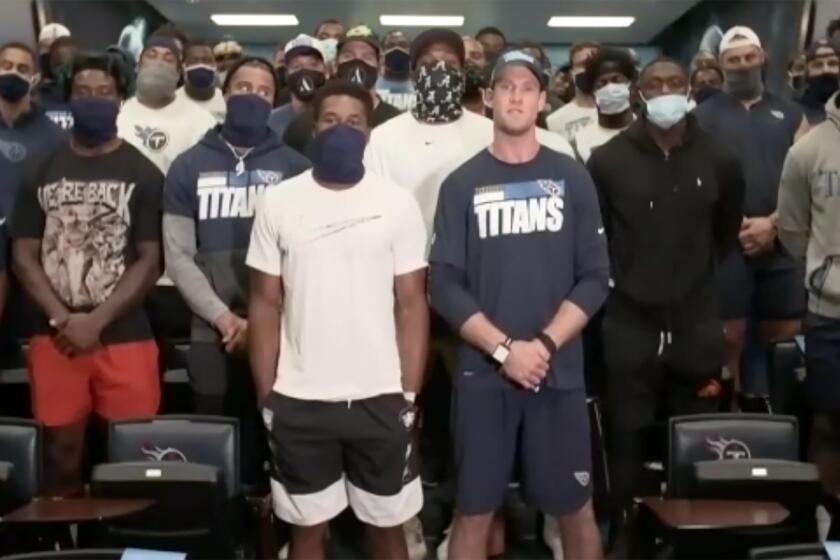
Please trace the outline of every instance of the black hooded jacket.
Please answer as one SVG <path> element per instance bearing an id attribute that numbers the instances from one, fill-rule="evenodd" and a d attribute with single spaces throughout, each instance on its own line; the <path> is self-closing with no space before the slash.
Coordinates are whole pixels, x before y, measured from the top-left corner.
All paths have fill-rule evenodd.
<path id="1" fill-rule="evenodd" d="M 679 307 L 694 294 L 710 289 L 717 262 L 736 246 L 743 214 L 744 180 L 739 162 L 699 126 L 693 116 L 689 114 L 683 143 L 667 155 L 655 142 L 644 118 L 640 118 L 627 130 L 593 152 L 588 167 L 598 190 L 604 223 L 607 231 L 612 273 L 613 291 L 640 306 L 666 308 Z"/>

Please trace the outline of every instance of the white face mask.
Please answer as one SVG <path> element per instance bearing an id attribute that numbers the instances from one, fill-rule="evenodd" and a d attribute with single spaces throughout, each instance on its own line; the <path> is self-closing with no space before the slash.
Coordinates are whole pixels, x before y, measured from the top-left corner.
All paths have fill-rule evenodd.
<path id="1" fill-rule="evenodd" d="M 683 119 L 688 111 L 688 97 L 684 94 L 670 94 L 657 97 L 650 100 L 645 100 L 647 117 L 649 121 L 660 129 L 667 130 L 673 127 Z"/>
<path id="2" fill-rule="evenodd" d="M 595 99 L 599 112 L 606 115 L 613 115 L 625 112 L 630 108 L 630 86 L 626 83 L 610 83 L 598 89 L 595 93 Z"/>
<path id="3" fill-rule="evenodd" d="M 322 51 L 323 49 L 324 62 L 329 63 L 336 59 L 337 53 L 338 44 L 338 40 L 334 38 L 329 38 L 321 41 Z"/>

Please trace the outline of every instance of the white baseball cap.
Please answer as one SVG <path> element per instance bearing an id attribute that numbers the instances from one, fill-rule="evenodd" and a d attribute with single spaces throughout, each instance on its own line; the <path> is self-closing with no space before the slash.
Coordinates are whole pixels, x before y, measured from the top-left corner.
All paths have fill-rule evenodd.
<path id="1" fill-rule="evenodd" d="M 286 45 L 284 51 L 284 58 L 287 62 L 292 57 L 301 52 L 315 51 L 323 61 L 325 58 L 324 48 L 321 41 L 315 38 L 305 34 L 301 34 L 289 41 Z"/>
<path id="2" fill-rule="evenodd" d="M 719 52 L 721 53 L 733 48 L 748 46 L 753 46 L 761 49 L 762 45 L 759 36 L 751 28 L 744 26 L 736 26 L 731 28 L 724 34 L 719 47 Z"/>
<path id="3" fill-rule="evenodd" d="M 57 23 L 51 23 L 43 27 L 39 35 L 39 42 L 47 40 L 54 40 L 63 37 L 67 37 L 71 35 L 70 30 L 64 25 Z"/>

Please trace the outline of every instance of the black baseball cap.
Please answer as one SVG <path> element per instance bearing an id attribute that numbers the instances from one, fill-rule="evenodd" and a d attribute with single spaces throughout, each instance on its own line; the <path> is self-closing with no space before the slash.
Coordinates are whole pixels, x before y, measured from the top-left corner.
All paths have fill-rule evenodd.
<path id="1" fill-rule="evenodd" d="M 412 69 L 416 66 L 417 59 L 424 53 L 429 46 L 435 43 L 442 43 L 451 47 L 458 57 L 461 64 L 463 65 L 465 61 L 465 50 L 462 38 L 452 30 L 440 28 L 433 28 L 422 32 L 417 36 L 411 44 L 410 55 L 410 60 Z"/>
<path id="2" fill-rule="evenodd" d="M 540 85 L 541 89 L 545 89 L 547 85 L 547 79 L 541 62 L 529 53 L 522 50 L 509 50 L 498 57 L 492 71 L 490 83 L 492 88 L 501 72 L 507 67 L 514 65 L 522 66 L 530 70 L 536 77 Z"/>

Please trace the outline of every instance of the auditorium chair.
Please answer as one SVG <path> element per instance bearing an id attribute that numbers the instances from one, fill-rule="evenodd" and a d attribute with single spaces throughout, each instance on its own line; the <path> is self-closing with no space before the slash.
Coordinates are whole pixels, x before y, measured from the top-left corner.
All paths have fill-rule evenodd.
<path id="1" fill-rule="evenodd" d="M 157 503 L 140 514 L 107 523 L 100 542 L 110 546 L 133 546 L 189 552 L 193 556 L 232 556 L 244 531 L 246 508 L 241 489 L 239 471 L 239 424 L 235 418 L 186 415 L 178 415 L 110 422 L 108 430 L 108 464 L 96 466 L 92 483 L 92 494 L 99 496 L 132 498 L 153 495 Z"/>
<path id="2" fill-rule="evenodd" d="M 796 544 L 757 548 L 751 550 L 749 554 L 749 560 L 829 560 L 829 556 L 826 551 L 825 547 L 820 543 L 805 543 L 803 544 Z"/>
<path id="3" fill-rule="evenodd" d="M 724 527 L 714 522 L 687 530 L 671 531 L 677 556 L 730 554 L 743 555 L 753 547 L 816 540 L 814 512 L 819 495 L 817 471 L 813 465 L 799 462 L 799 427 L 795 417 L 760 414 L 738 414 L 722 413 L 674 417 L 669 422 L 667 481 L 666 500 L 720 500 L 780 502 L 789 512 L 776 522 L 745 527 Z M 658 509 L 654 498 L 642 501 L 641 518 L 655 533 L 663 533 L 664 522 L 652 513 Z M 726 505 L 724 501 L 718 505 L 722 517 L 738 504 Z"/>
<path id="4" fill-rule="evenodd" d="M 42 430 L 40 424 L 31 420 L 3 417 L 0 421 L 0 461 L 11 464 L 11 474 L 8 485 L 4 493 L 5 500 L 0 505 L 0 514 L 6 513 L 11 509 L 26 503 L 36 496 L 40 490 L 42 477 Z"/>

